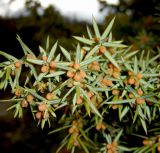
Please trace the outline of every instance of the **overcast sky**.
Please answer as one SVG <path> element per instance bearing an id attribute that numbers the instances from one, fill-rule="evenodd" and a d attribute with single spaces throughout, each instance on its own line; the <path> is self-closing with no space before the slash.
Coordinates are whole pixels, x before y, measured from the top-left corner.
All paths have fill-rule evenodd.
<path id="1" fill-rule="evenodd" d="M 50 4 L 54 4 L 54 5 L 63 15 L 70 16 L 73 18 L 77 18 L 85 20 L 87 20 L 87 21 L 92 19 L 92 15 L 96 17 L 99 21 L 103 19 L 103 17 L 106 12 L 102 13 L 99 13 L 98 8 L 99 10 L 99 3 L 96 1 L 98 0 L 40 0 L 43 7 L 47 7 Z M 10 4 L 12 5 L 7 5 L 10 0 L 0 0 L 0 15 L 4 16 L 7 15 L 12 16 L 10 15 L 18 14 L 18 12 L 23 12 L 24 6 L 24 0 L 14 0 L 16 1 Z M 112 3 L 114 4 L 118 2 L 118 0 L 107 0 L 108 3 Z"/>

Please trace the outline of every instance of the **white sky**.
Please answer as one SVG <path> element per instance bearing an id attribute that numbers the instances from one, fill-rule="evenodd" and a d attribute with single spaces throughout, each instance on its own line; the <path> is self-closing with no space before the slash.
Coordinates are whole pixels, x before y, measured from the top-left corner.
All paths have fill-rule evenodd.
<path id="1" fill-rule="evenodd" d="M 75 17 L 85 20 L 90 20 L 92 19 L 92 15 L 99 19 L 100 21 L 103 17 L 103 13 L 99 13 L 98 8 L 99 10 L 99 3 L 96 1 L 98 0 L 40 0 L 41 3 L 43 7 L 47 7 L 50 4 L 54 4 L 54 5 L 63 15 L 70 16 L 73 18 Z M 10 16 L 13 15 L 19 11 L 24 9 L 24 0 L 14 0 L 16 1 L 10 4 L 12 5 L 9 6 L 7 5 L 10 0 L 0 0 L 0 15 L 5 16 L 6 14 Z M 105 0 L 109 3 L 115 4 L 118 3 L 119 0 Z"/>

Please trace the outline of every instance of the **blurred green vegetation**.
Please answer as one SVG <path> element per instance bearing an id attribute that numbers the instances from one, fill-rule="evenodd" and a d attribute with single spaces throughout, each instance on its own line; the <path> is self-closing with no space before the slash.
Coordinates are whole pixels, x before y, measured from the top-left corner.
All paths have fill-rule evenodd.
<path id="1" fill-rule="evenodd" d="M 88 23 L 72 20 L 61 15 L 52 5 L 45 9 L 42 8 L 40 3 L 36 1 L 30 0 L 26 0 L 26 7 L 29 13 L 29 16 L 7 17 L 0 17 L 0 49 L 9 53 L 17 57 L 21 57 L 23 52 L 16 38 L 16 34 L 19 34 L 25 43 L 33 50 L 38 53 L 38 46 L 40 45 L 44 46 L 47 37 L 49 34 L 52 43 L 58 39 L 60 44 L 66 48 L 69 48 L 73 42 L 72 36 L 86 34 L 86 23 L 88 26 Z M 160 21 L 159 17 L 160 11 L 160 4 L 159 0 L 120 0 L 119 6 L 109 5 L 106 3 L 99 0 L 101 8 L 100 11 L 103 11 L 105 9 L 109 9 L 110 13 L 106 15 L 103 23 L 100 23 L 100 28 L 103 29 L 108 23 L 113 16 L 116 16 L 116 22 L 113 28 L 113 35 L 115 39 L 122 39 L 127 44 L 133 46 L 132 50 L 140 49 L 151 50 L 156 50 L 160 43 Z M 60 136 L 54 135 L 48 136 L 47 133 L 49 129 L 42 130 L 36 127 L 35 123 L 30 116 L 27 116 L 30 113 L 26 113 L 25 118 L 17 121 L 13 119 L 9 114 L 5 116 L 0 116 L 0 151 L 8 153 L 12 151 L 12 153 L 29 152 L 47 153 L 54 152 L 54 147 L 59 141 Z M 3 93 L 1 91 L 0 98 L 9 96 L 7 92 Z M 43 9 L 43 14 L 39 14 L 39 8 Z"/>

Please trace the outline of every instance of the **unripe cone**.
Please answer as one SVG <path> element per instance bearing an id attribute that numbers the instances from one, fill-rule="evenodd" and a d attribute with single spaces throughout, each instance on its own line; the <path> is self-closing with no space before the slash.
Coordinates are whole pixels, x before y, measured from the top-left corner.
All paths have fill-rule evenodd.
<path id="1" fill-rule="evenodd" d="M 34 55 L 30 54 L 27 54 L 26 58 L 29 59 L 35 59 Z"/>
<path id="2" fill-rule="evenodd" d="M 104 79 L 102 81 L 102 85 L 111 86 L 112 86 L 113 82 L 112 84 L 112 80 L 108 80 Z"/>
<path id="3" fill-rule="evenodd" d="M 75 74 L 75 72 L 73 71 L 69 71 L 68 70 L 67 75 L 69 78 L 73 78 Z"/>
<path id="4" fill-rule="evenodd" d="M 20 68 L 22 64 L 22 62 L 20 61 L 16 61 L 14 64 L 16 68 Z"/>
<path id="5" fill-rule="evenodd" d="M 112 76 L 115 78 L 119 78 L 120 74 L 119 72 L 115 71 L 112 73 Z"/>
<path id="6" fill-rule="evenodd" d="M 160 145 L 158 145 L 157 149 L 159 153 L 160 153 Z"/>
<path id="7" fill-rule="evenodd" d="M 30 94 L 28 96 L 27 94 L 26 100 L 30 103 L 33 101 L 34 97 Z"/>
<path id="8" fill-rule="evenodd" d="M 98 65 L 93 65 L 91 69 L 96 71 L 100 71 L 100 66 Z"/>
<path id="9" fill-rule="evenodd" d="M 84 77 L 85 79 L 86 75 L 85 71 L 81 70 L 80 69 L 80 74 L 83 79 Z"/>
<path id="10" fill-rule="evenodd" d="M 73 78 L 75 81 L 80 81 L 82 78 L 80 74 L 78 73 L 77 72 Z"/>
<path id="11" fill-rule="evenodd" d="M 47 105 L 44 103 L 40 103 L 38 106 L 38 110 L 42 112 L 43 112 L 47 109 Z"/>
<path id="12" fill-rule="evenodd" d="M 113 147 L 117 147 L 117 142 L 115 141 L 113 141 L 112 144 Z"/>
<path id="13" fill-rule="evenodd" d="M 112 94 L 115 95 L 119 95 L 120 91 L 116 89 L 114 89 L 113 91 L 112 89 Z"/>
<path id="14" fill-rule="evenodd" d="M 134 84 L 137 88 L 139 85 L 139 83 L 136 79 Z"/>
<path id="15" fill-rule="evenodd" d="M 21 105 L 23 108 L 27 108 L 28 106 L 28 102 L 24 99 L 23 101 L 22 99 Z"/>
<path id="16" fill-rule="evenodd" d="M 101 128 L 102 127 L 102 123 L 98 123 L 96 126 L 96 130 L 98 130 L 98 132 Z"/>
<path id="17" fill-rule="evenodd" d="M 56 62 L 55 61 L 51 61 L 49 65 L 52 69 L 55 69 L 56 67 Z"/>
<path id="18" fill-rule="evenodd" d="M 143 140 L 143 144 L 147 146 L 151 146 L 153 144 L 151 140 Z"/>
<path id="19" fill-rule="evenodd" d="M 79 70 L 80 68 L 80 64 L 74 63 L 73 67 L 75 68 L 73 69 Z"/>
<path id="20" fill-rule="evenodd" d="M 112 109 L 114 110 L 118 108 L 118 105 L 116 104 L 112 104 Z"/>
<path id="21" fill-rule="evenodd" d="M 135 75 L 134 74 L 134 72 L 132 71 L 128 71 L 128 75 L 131 76 Z"/>
<path id="22" fill-rule="evenodd" d="M 136 101 L 137 104 L 141 104 L 145 103 L 145 100 L 141 98 L 137 98 Z"/>
<path id="23" fill-rule="evenodd" d="M 49 72 L 49 66 L 42 66 L 41 68 L 41 72 L 44 73 Z"/>
<path id="24" fill-rule="evenodd" d="M 135 96 L 131 93 L 129 93 L 129 98 L 135 98 Z"/>
<path id="25" fill-rule="evenodd" d="M 99 51 L 99 53 L 103 54 L 106 50 L 106 47 L 104 46 L 100 46 Z"/>
<path id="26" fill-rule="evenodd" d="M 143 91 L 140 89 L 137 90 L 138 95 L 142 96 L 143 95 Z"/>
<path id="27" fill-rule="evenodd" d="M 47 93 L 46 98 L 48 100 L 52 100 L 53 98 L 53 94 L 51 93 Z"/>
<path id="28" fill-rule="evenodd" d="M 23 92 L 23 89 L 18 88 L 17 90 L 16 88 L 15 95 L 18 97 L 20 97 Z"/>
<path id="29" fill-rule="evenodd" d="M 111 149 L 109 149 L 108 148 L 107 153 L 113 153 Z"/>
<path id="30" fill-rule="evenodd" d="M 68 131 L 71 135 L 74 131 L 74 130 L 71 126 L 71 129 L 70 127 Z"/>
<path id="31" fill-rule="evenodd" d="M 40 120 L 42 117 L 42 113 L 41 112 L 37 112 L 35 115 L 36 119 Z"/>
<path id="32" fill-rule="evenodd" d="M 78 105 L 82 103 L 83 100 L 82 97 L 79 97 L 76 101 L 76 102 Z"/>
<path id="33" fill-rule="evenodd" d="M 42 58 L 43 61 L 47 61 L 48 57 L 48 56 L 43 55 Z"/>
<path id="34" fill-rule="evenodd" d="M 135 83 L 135 79 L 134 78 L 130 78 L 126 81 L 129 82 L 127 83 L 131 85 Z"/>
<path id="35" fill-rule="evenodd" d="M 97 43 L 101 40 L 100 39 L 99 37 L 96 37 L 92 39 Z"/>
<path id="36" fill-rule="evenodd" d="M 143 74 L 139 73 L 136 75 L 137 80 L 138 79 L 139 79 L 143 78 Z"/>
<path id="37" fill-rule="evenodd" d="M 111 149 L 112 147 L 112 145 L 110 144 L 108 144 L 106 145 L 107 149 Z"/>

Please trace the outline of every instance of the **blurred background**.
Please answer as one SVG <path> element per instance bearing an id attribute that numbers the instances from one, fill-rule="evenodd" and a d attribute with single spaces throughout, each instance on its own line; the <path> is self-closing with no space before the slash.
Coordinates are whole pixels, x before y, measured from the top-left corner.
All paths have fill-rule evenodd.
<path id="1" fill-rule="evenodd" d="M 45 46 L 45 42 L 48 35 L 50 36 L 51 44 L 52 44 L 58 39 L 60 44 L 66 48 L 70 48 L 73 41 L 72 35 L 80 35 L 78 36 L 86 35 L 86 25 L 91 25 L 93 15 L 95 17 L 102 32 L 106 26 L 113 17 L 116 16 L 116 20 L 113 29 L 113 33 L 114 39 L 122 39 L 126 45 L 132 45 L 132 50 L 152 50 L 156 51 L 160 43 L 160 0 L 0 0 L 0 50 L 7 52 L 19 58 L 23 56 L 22 50 L 16 38 L 17 33 L 29 47 L 33 51 L 38 53 L 39 45 Z M 52 135 L 46 135 L 51 130 L 46 127 L 43 131 L 39 128 L 27 111 L 26 111 L 23 119 L 13 119 L 13 112 L 6 112 L 6 110 L 12 103 L 0 103 L 0 150 L 5 153 L 18 153 L 22 152 L 25 153 L 29 152 L 48 153 L 54 153 L 58 144 L 61 139 L 61 135 L 54 134 Z M 5 91 L 0 91 L 0 99 L 5 99 L 9 97 L 9 90 Z M 56 127 L 52 124 L 52 128 Z M 0 60 L 2 60 L 1 56 Z"/>

